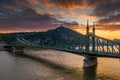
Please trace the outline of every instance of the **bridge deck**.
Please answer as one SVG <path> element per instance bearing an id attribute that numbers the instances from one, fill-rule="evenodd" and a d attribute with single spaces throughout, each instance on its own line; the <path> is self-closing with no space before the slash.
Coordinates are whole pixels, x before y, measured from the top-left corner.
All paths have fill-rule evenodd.
<path id="1" fill-rule="evenodd" d="M 84 56 L 93 56 L 100 57 L 104 57 L 108 58 L 106 57 L 113 58 L 120 58 L 120 54 L 116 54 L 110 53 L 109 54 L 103 53 L 97 52 L 99 53 L 92 53 L 94 52 L 89 53 L 83 52 L 76 50 L 69 50 L 65 49 L 53 48 L 42 48 L 45 49 L 49 49 L 61 51 L 68 52 L 70 53 L 79 55 Z"/>

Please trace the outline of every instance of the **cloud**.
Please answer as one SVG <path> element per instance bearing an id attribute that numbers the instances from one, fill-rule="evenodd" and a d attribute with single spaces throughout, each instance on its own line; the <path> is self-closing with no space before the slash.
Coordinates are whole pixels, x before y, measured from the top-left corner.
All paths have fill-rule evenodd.
<path id="1" fill-rule="evenodd" d="M 109 27 L 103 26 L 99 27 L 99 29 L 103 29 L 104 30 L 106 28 L 110 30 L 110 28 L 115 30 L 119 29 L 118 26 L 116 26 L 119 22 L 120 24 L 120 0 L 1 0 L 0 3 L 0 30 L 3 31 L 9 31 L 7 30 L 16 31 L 37 31 L 46 30 L 58 27 L 60 25 L 61 21 L 59 21 L 60 19 L 60 17 L 62 17 L 63 25 L 68 26 L 73 29 L 77 26 L 77 27 L 82 25 L 77 23 L 78 22 L 82 21 L 83 18 L 85 18 L 85 20 L 89 19 L 94 21 L 95 19 L 99 20 L 95 23 L 102 24 L 113 24 L 117 27 L 114 27 L 113 25 Z M 73 22 L 66 22 L 67 20 L 71 21 L 75 21 Z M 85 24 L 84 19 L 81 23 Z M 86 26 L 81 26 L 84 27 Z M 82 27 L 78 27 L 80 28 Z"/>
<path id="2" fill-rule="evenodd" d="M 100 23 L 99 24 L 101 23 L 106 24 L 118 24 L 119 23 L 120 25 L 120 14 L 119 14 L 117 15 L 116 15 L 108 17 L 103 18 L 96 23 Z"/>
<path id="3" fill-rule="evenodd" d="M 34 7 L 37 5 L 41 4 L 40 1 L 42 2 L 42 0 L 2 0 L 0 3 L 0 31 L 3 32 L 12 32 L 29 31 L 44 31 L 46 30 L 55 28 L 59 26 L 61 22 L 61 21 L 60 21 L 56 19 L 59 16 L 55 16 L 53 12 L 48 11 L 43 14 L 39 12 L 40 13 L 36 12 L 39 10 L 35 10 Z M 78 26 L 77 22 L 68 22 L 62 21 L 63 24 L 64 25 L 67 27 Z M 59 24 L 56 24 L 57 23 Z"/>
<path id="4" fill-rule="evenodd" d="M 109 25 L 96 25 L 96 29 L 99 30 L 110 31 L 110 32 L 115 31 L 119 31 L 120 30 L 120 26 L 119 28 L 120 25 L 113 25 L 115 24 L 111 25 L 113 24 Z"/>
<path id="5" fill-rule="evenodd" d="M 110 3 L 114 3 L 120 0 L 87 0 L 87 6 L 90 8 L 96 8 L 96 6 L 106 5 L 106 4 Z"/>
<path id="6" fill-rule="evenodd" d="M 112 3 L 113 2 L 109 2 L 105 4 L 100 4 L 100 5 L 96 7 L 95 11 L 94 11 L 96 15 L 101 16 L 107 16 L 111 14 L 113 14 L 113 13 L 118 11 L 120 7 L 120 1 L 119 1 Z"/>
<path id="7" fill-rule="evenodd" d="M 69 9 L 69 10 L 77 8 L 81 8 L 80 9 L 84 8 L 85 4 L 84 6 L 85 2 L 85 0 L 43 0 L 43 2 L 45 5 L 45 7 L 55 7 L 65 9 Z"/>
<path id="8" fill-rule="evenodd" d="M 23 15 L 25 14 L 25 11 L 27 13 L 28 11 L 28 14 L 35 13 L 37 12 L 31 8 L 30 3 L 26 0 L 2 0 L 0 3 L 0 13 L 5 14 L 9 16 L 14 16 L 18 15 L 16 16 Z"/>
<path id="9" fill-rule="evenodd" d="M 80 13 L 79 18 L 96 18 L 99 17 L 92 14 L 81 14 Z"/>
<path id="10" fill-rule="evenodd" d="M 31 16 L 29 16 L 25 17 L 27 16 L 15 17 L 12 18 L 10 17 L 6 19 L 0 19 L 0 32 L 6 31 L 11 32 L 22 32 L 20 31 L 24 32 L 28 31 L 26 32 L 33 31 L 45 31 L 49 29 L 53 29 L 59 27 L 61 23 L 66 27 L 71 28 L 73 26 L 78 26 L 78 24 L 74 22 L 73 24 L 73 22 L 67 23 L 69 22 L 64 22 L 63 20 L 63 22 L 56 20 L 58 19 L 52 18 L 52 16 L 48 14 L 40 15 L 41 14 L 34 16 L 29 17 Z"/>
<path id="11" fill-rule="evenodd" d="M 120 1 L 118 0 L 113 1 L 115 2 L 111 1 L 106 2 L 108 3 L 100 4 L 97 6 L 96 7 L 94 11 L 94 14 L 99 17 L 100 17 L 100 21 L 97 22 L 102 23 L 109 23 L 113 22 L 111 23 L 118 21 L 116 22 L 120 21 L 119 17 L 120 19 Z"/>

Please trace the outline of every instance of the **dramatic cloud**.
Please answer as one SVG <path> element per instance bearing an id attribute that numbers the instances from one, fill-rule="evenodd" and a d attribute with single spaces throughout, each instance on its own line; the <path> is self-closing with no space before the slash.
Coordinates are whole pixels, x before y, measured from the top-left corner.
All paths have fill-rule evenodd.
<path id="1" fill-rule="evenodd" d="M 100 17 L 101 18 L 99 22 L 109 23 L 113 22 L 111 23 L 115 22 L 119 22 L 120 21 L 119 17 L 120 19 L 120 1 L 118 0 L 113 1 L 115 2 L 111 1 L 107 2 L 108 3 L 100 4 L 97 6 L 96 7 L 94 11 L 94 13 L 95 15 Z"/>
<path id="2" fill-rule="evenodd" d="M 24 17 L 26 16 L 19 17 L 15 17 L 11 19 L 12 18 L 7 18 L 7 21 L 6 19 L 0 20 L 1 28 L 0 30 L 3 31 L 3 30 L 12 31 L 16 31 L 14 32 L 18 31 L 16 32 L 20 31 L 24 32 L 25 31 L 44 31 L 50 29 L 56 28 L 60 26 L 61 23 L 65 26 L 67 27 L 78 26 L 78 24 L 74 22 L 73 23 L 63 22 L 57 20 L 53 18 L 50 17 L 52 16 L 46 15 L 39 15 L 32 17 L 33 16 L 29 17 Z"/>
<path id="3" fill-rule="evenodd" d="M 42 31 L 58 27 L 61 23 L 67 27 L 72 27 L 74 24 L 76 27 L 77 23 L 76 24 L 72 22 L 69 23 L 67 22 L 57 20 L 55 16 L 49 12 L 47 12 L 43 14 L 38 14 L 38 12 L 32 7 L 35 5 L 39 4 L 38 3 L 37 0 L 33 0 L 35 1 L 34 5 L 29 1 L 25 0 L 12 0 L 14 1 L 8 0 L 2 0 L 0 3 L 0 31 L 3 32 L 5 31 L 9 32 L 28 31 Z"/>
<path id="4" fill-rule="evenodd" d="M 80 13 L 79 18 L 96 18 L 99 17 L 92 14 L 81 14 Z"/>
<path id="5" fill-rule="evenodd" d="M 110 24 L 112 25 L 96 25 L 96 29 L 98 30 L 111 31 L 119 31 L 120 29 L 120 25 L 116 25 L 112 24 L 114 25 Z"/>
<path id="6" fill-rule="evenodd" d="M 107 29 L 108 30 L 116 30 L 120 29 L 118 26 L 119 24 L 120 26 L 120 0 L 1 0 L 0 3 L 0 30 L 1 32 L 5 32 L 24 31 L 42 31 L 58 27 L 60 24 L 61 23 L 65 26 L 73 29 L 85 27 L 86 21 L 88 18 L 90 21 L 90 23 L 95 22 L 98 24 L 96 25 L 104 24 L 103 26 L 96 27 L 100 30 L 103 29 L 103 30 Z M 104 25 L 110 25 L 109 27 Z"/>
<path id="7" fill-rule="evenodd" d="M 52 7 L 50 6 L 55 7 L 67 9 L 71 9 L 80 8 L 81 9 L 85 7 L 85 0 L 43 0 L 44 3 L 46 7 Z"/>

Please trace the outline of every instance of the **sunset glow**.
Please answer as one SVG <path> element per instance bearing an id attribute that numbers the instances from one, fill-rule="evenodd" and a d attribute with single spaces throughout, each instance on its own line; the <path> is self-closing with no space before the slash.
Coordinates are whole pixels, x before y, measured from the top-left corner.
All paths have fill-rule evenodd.
<path id="1" fill-rule="evenodd" d="M 110 39 L 120 39 L 120 10 L 119 12 L 120 4 L 119 6 L 120 2 L 119 0 L 2 0 L 0 3 L 0 33 L 27 32 L 45 31 L 59 27 L 62 22 L 63 26 L 67 27 L 81 33 L 85 34 L 86 20 L 89 20 L 90 23 L 88 24 L 92 25 L 94 21 L 100 27 L 96 26 L 96 34 L 103 37 Z M 107 25 L 112 25 L 110 26 L 105 26 Z M 104 25 L 104 26 L 101 25 L 105 24 Z"/>

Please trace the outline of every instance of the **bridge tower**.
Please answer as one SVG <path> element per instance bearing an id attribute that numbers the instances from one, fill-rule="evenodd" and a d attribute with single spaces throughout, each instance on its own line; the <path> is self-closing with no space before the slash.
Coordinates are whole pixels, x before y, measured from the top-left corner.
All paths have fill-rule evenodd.
<path id="1" fill-rule="evenodd" d="M 82 66 L 86 67 L 95 66 L 97 65 L 97 58 L 95 57 L 86 55 L 84 59 L 84 65 Z M 86 53 L 90 53 L 90 42 L 89 29 L 89 21 L 87 20 L 86 34 Z M 95 52 L 95 36 L 94 38 L 95 34 L 95 30 L 94 23 L 93 24 L 93 31 L 92 44 L 92 52 Z"/>
<path id="2" fill-rule="evenodd" d="M 95 52 L 95 26 L 93 22 L 93 31 L 92 44 L 92 52 Z"/>
<path id="3" fill-rule="evenodd" d="M 89 35 L 89 20 L 87 20 L 86 33 L 86 52 L 89 53 L 89 45 L 90 47 L 89 38 L 90 40 Z"/>

